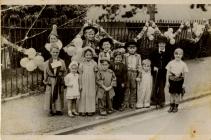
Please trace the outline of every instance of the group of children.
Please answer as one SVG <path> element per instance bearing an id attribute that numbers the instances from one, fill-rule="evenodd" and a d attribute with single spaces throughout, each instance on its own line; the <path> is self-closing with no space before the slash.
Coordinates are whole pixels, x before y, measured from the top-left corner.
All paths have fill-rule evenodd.
<path id="1" fill-rule="evenodd" d="M 96 28 L 91 26 L 84 29 L 83 32 L 85 38 L 83 45 L 82 61 L 78 62 L 73 60 L 68 66 L 69 70 L 66 70 L 65 64 L 63 60 L 59 58 L 60 47 L 55 43 L 52 44 L 49 51 L 51 55 L 51 57 L 46 63 L 44 71 L 44 82 L 46 85 L 45 106 L 51 115 L 62 115 L 64 100 L 64 91 L 67 100 L 68 114 L 71 118 L 76 115 L 87 116 L 85 115 L 91 116 L 98 112 L 102 116 L 113 113 L 116 110 L 122 111 L 128 108 L 137 109 L 144 108 L 148 108 L 152 105 L 157 105 L 161 107 L 165 104 L 165 96 L 164 89 L 166 85 L 169 89 L 171 106 L 168 112 L 177 112 L 179 102 L 180 94 L 182 94 L 184 87 L 184 81 L 185 75 L 188 71 L 187 65 L 182 61 L 183 51 L 182 49 L 178 48 L 174 51 L 174 59 L 171 61 L 167 54 L 167 48 L 165 48 L 166 40 L 162 36 L 158 41 L 158 51 L 152 54 L 152 57 L 142 60 L 141 55 L 136 52 L 139 46 L 137 42 L 133 41 L 130 41 L 125 44 L 126 53 L 116 50 L 112 50 L 113 45 L 113 40 L 110 38 L 105 38 L 101 39 L 98 46 L 93 41 L 94 36 L 97 32 Z M 155 72 L 155 76 L 152 74 Z"/>

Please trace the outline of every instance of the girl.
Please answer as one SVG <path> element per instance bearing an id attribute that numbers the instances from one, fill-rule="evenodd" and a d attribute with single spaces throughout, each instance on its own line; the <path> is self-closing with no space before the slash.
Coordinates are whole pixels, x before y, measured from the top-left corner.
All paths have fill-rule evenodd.
<path id="1" fill-rule="evenodd" d="M 68 104 L 68 115 L 71 117 L 73 117 L 73 115 L 78 115 L 78 113 L 76 111 L 76 103 L 77 99 L 81 98 L 80 97 L 79 86 L 79 75 L 77 74 L 78 68 L 78 63 L 76 61 L 72 61 L 69 66 L 70 72 L 70 73 L 66 75 L 64 79 L 65 83 L 66 87 L 67 85 L 66 97 Z"/>
<path id="2" fill-rule="evenodd" d="M 93 59 L 95 60 L 96 63 L 97 61 L 97 57 L 96 57 L 99 53 L 99 46 L 98 48 L 99 41 L 95 39 L 97 32 L 98 34 L 98 29 L 96 27 L 92 26 L 87 26 L 83 28 L 83 36 L 82 34 L 83 43 L 82 48 L 89 46 L 90 47 L 94 49 L 97 54 Z"/>
<path id="3" fill-rule="evenodd" d="M 113 55 L 114 57 L 114 63 L 111 64 L 111 70 L 113 70 L 115 74 L 117 79 L 117 84 L 115 88 L 114 86 L 115 95 L 113 99 L 113 108 L 117 110 L 122 110 L 122 105 L 124 98 L 125 87 L 127 79 L 127 75 L 126 74 L 127 72 L 126 67 L 123 63 L 122 60 L 123 62 L 123 54 L 119 51 L 114 51 Z"/>
<path id="4" fill-rule="evenodd" d="M 102 58 L 107 58 L 105 59 L 111 60 L 111 48 L 114 44 L 113 45 L 113 40 L 110 38 L 105 38 L 101 39 L 101 40 L 99 44 L 100 49 L 101 47 L 102 52 L 99 53 L 98 63 L 99 65 Z"/>
<path id="5" fill-rule="evenodd" d="M 183 61 L 182 60 L 183 54 L 183 50 L 181 48 L 177 48 L 174 52 L 174 60 L 170 61 L 167 65 L 166 67 L 167 71 L 167 75 L 166 76 L 168 80 L 167 81 L 166 85 L 169 89 L 170 97 L 170 107 L 168 111 L 169 113 L 172 112 L 176 112 L 178 111 L 178 107 L 180 98 L 180 94 L 182 94 L 184 86 L 184 82 L 185 76 L 188 71 L 188 68 L 185 62 Z"/>
<path id="6" fill-rule="evenodd" d="M 45 60 L 46 60 L 50 58 L 51 56 L 50 54 L 49 56 L 50 47 L 51 49 L 51 44 L 58 44 L 56 45 L 60 48 L 58 49 L 61 49 L 63 45 L 61 41 L 61 40 L 58 39 L 57 28 L 57 26 L 55 25 L 53 25 L 52 30 L 48 37 L 49 41 L 50 42 L 45 44 L 45 49 L 42 50 L 43 54 L 42 57 L 43 55 Z"/>
<path id="7" fill-rule="evenodd" d="M 96 55 L 94 49 L 90 47 L 85 47 L 83 50 L 83 59 L 79 66 L 80 80 L 80 85 L 81 94 L 79 104 L 79 113 L 83 116 L 87 115 L 86 114 L 90 116 L 94 115 L 94 114 L 96 110 L 95 102 L 96 96 L 96 89 L 95 74 L 97 71 L 97 63 L 93 60 L 93 56 L 95 56 Z"/>
<path id="8" fill-rule="evenodd" d="M 113 112 L 112 103 L 112 99 L 115 94 L 114 91 L 113 87 L 117 86 L 116 85 L 116 77 L 113 71 L 109 69 L 110 61 L 106 58 L 102 58 L 100 62 L 102 67 L 100 71 L 98 71 L 97 76 L 97 83 L 99 87 L 98 88 L 97 95 L 97 99 L 99 107 L 100 115 L 107 115 L 107 113 L 110 114 Z"/>
<path id="9" fill-rule="evenodd" d="M 142 61 L 142 78 L 141 82 L 138 82 L 138 86 L 137 95 L 138 99 L 137 100 L 136 108 L 141 108 L 145 107 L 146 108 L 150 107 L 150 101 L 152 90 L 152 86 L 153 82 L 152 84 L 153 79 L 152 81 L 151 68 L 151 61 L 148 59 L 146 59 Z"/>
<path id="10" fill-rule="evenodd" d="M 59 55 L 60 50 L 57 44 L 52 44 L 50 49 L 50 53 L 52 57 L 48 60 L 46 62 L 44 68 L 44 79 L 43 81 L 46 86 L 45 97 L 45 110 L 49 111 L 50 115 L 62 115 L 63 104 L 64 94 L 63 90 L 64 88 L 64 83 L 63 79 L 65 74 L 66 74 L 66 67 L 64 61 L 58 57 Z"/>

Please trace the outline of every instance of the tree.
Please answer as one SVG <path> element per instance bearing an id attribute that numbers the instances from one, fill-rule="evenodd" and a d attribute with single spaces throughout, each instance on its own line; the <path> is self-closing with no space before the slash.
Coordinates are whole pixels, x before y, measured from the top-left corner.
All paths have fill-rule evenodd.
<path id="1" fill-rule="evenodd" d="M 88 7 L 87 5 L 47 5 L 41 14 L 38 19 L 39 21 L 48 19 L 48 24 L 58 23 L 56 22 L 60 21 L 67 21 L 67 20 L 75 18 L 79 16 L 87 11 Z M 20 6 L 2 5 L 1 8 L 3 12 L 1 14 L 1 18 L 6 21 L 11 20 L 15 20 L 22 19 L 26 21 L 33 20 L 35 20 L 40 11 L 44 5 L 36 5 Z M 3 10 L 10 8 L 9 10 L 5 11 Z M 84 14 L 84 16 L 82 18 L 86 16 Z"/>
<path id="2" fill-rule="evenodd" d="M 123 14 L 120 16 L 123 18 L 130 18 L 138 14 L 138 10 L 146 10 L 150 17 L 150 20 L 155 20 L 155 14 L 158 13 L 156 6 L 156 4 L 130 4 L 131 8 Z M 105 9 L 106 13 L 103 13 L 100 17 L 99 15 L 99 20 L 105 19 L 104 20 L 110 19 L 108 20 L 114 20 L 117 15 L 121 15 L 120 14 L 121 9 L 123 9 L 127 7 L 127 5 L 120 5 L 114 4 L 116 5 L 96 5 L 94 6 L 101 7 L 104 11 Z M 200 9 L 205 12 L 207 11 L 207 6 L 211 6 L 210 4 L 191 4 L 190 7 L 192 9 Z"/>

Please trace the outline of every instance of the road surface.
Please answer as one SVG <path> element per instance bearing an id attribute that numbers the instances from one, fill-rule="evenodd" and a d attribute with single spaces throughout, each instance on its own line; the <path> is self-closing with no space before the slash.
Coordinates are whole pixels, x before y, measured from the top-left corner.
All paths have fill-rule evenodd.
<path id="1" fill-rule="evenodd" d="M 169 135 L 185 135 L 189 134 L 194 135 L 211 135 L 211 96 L 207 96 L 207 97 L 184 103 L 179 106 L 179 111 L 176 113 L 167 113 L 168 108 L 166 108 L 148 113 L 135 116 L 109 123 L 101 125 L 74 133 L 74 135 L 82 135 L 86 134 L 95 135 L 108 135 L 106 134 L 113 135 Z"/>

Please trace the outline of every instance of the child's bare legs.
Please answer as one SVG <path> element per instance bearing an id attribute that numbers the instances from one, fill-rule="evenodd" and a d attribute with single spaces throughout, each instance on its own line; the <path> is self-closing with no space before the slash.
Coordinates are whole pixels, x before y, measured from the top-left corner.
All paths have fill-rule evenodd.
<path id="1" fill-rule="evenodd" d="M 68 115 L 71 117 L 73 117 L 72 110 L 72 99 L 68 99 L 67 103 L 68 105 Z"/>
<path id="2" fill-rule="evenodd" d="M 178 107 L 180 99 L 180 95 L 179 94 L 175 94 L 174 97 L 175 101 L 174 104 L 175 102 L 174 107 L 172 111 L 173 112 L 177 112 L 178 111 Z"/>
<path id="3" fill-rule="evenodd" d="M 72 106 L 73 110 L 72 108 L 72 112 L 74 115 L 78 115 L 78 114 L 76 110 L 76 99 L 73 99 L 72 102 Z"/>
<path id="4" fill-rule="evenodd" d="M 168 111 L 169 113 L 173 111 L 175 104 L 175 94 L 170 93 L 170 107 Z"/>

